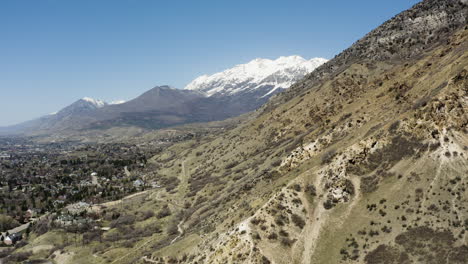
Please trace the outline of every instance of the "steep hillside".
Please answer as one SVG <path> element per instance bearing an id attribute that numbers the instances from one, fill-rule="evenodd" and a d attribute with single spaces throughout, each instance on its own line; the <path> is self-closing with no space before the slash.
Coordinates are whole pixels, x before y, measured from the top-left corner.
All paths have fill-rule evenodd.
<path id="1" fill-rule="evenodd" d="M 102 218 L 119 215 L 101 237 L 89 241 L 90 231 L 82 234 L 83 244 L 66 244 L 63 250 L 48 258 L 68 256 L 70 263 L 412 263 L 465 263 L 468 258 L 468 191 L 468 29 L 466 22 L 468 6 L 457 0 L 438 1 L 427 0 L 382 25 L 349 49 L 294 86 L 293 90 L 280 94 L 255 117 L 224 133 L 175 145 L 153 158 L 148 168 L 148 175 L 164 187 L 151 190 L 136 198 L 106 206 Z M 417 43 L 433 33 L 427 28 L 404 19 L 410 15 L 417 21 L 430 17 L 438 17 L 437 23 L 427 23 L 434 32 L 439 32 L 440 41 L 416 45 L 407 42 L 395 47 L 395 56 L 387 56 L 385 50 L 372 49 L 378 38 L 372 35 L 391 36 L 402 27 L 413 34 Z M 35 238 L 31 247 L 68 236 L 65 231 L 54 231 Z M 145 210 L 158 211 L 158 217 L 143 218 Z M 135 224 L 123 221 L 130 215 L 139 220 Z"/>
<path id="2" fill-rule="evenodd" d="M 186 239 L 196 234 L 201 241 L 191 249 L 181 240 L 178 245 L 188 253 L 185 262 L 196 263 L 416 263 L 464 263 L 468 255 L 466 231 L 467 220 L 468 130 L 468 30 L 461 29 L 443 45 L 401 65 L 388 64 L 384 62 L 354 63 L 334 78 L 223 136 L 185 150 L 182 145 L 170 150 L 173 156 L 162 156 L 155 159 L 156 164 L 167 164 L 167 157 L 176 166 L 159 169 L 158 173 L 169 176 L 177 172 L 177 164 L 181 164 L 184 172 L 179 189 L 180 201 L 190 201 L 191 207 L 184 212 L 188 215 L 182 222 Z M 180 256 L 164 248 L 152 252 L 152 259 L 169 261 L 169 255 L 180 260 Z"/>
<path id="3" fill-rule="evenodd" d="M 316 85 L 324 79 L 331 78 L 348 67 L 351 63 L 364 60 L 393 62 L 397 64 L 406 59 L 417 57 L 423 52 L 445 42 L 455 29 L 466 25 L 466 1 L 462 0 L 427 0 L 419 2 L 416 6 L 397 15 L 369 33 L 350 47 L 328 62 L 318 68 L 301 81 L 295 84 L 282 95 L 271 102 L 270 106 L 274 106 L 292 98 L 312 86 Z"/>

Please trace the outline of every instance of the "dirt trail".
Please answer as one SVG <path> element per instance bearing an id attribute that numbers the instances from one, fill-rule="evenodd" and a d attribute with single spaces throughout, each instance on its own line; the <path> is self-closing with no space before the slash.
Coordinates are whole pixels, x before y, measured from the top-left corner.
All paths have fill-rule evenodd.
<path id="1" fill-rule="evenodd" d="M 350 180 L 352 183 L 354 187 L 354 192 L 355 192 L 352 198 L 352 200 L 349 204 L 343 217 L 339 218 L 341 219 L 340 226 L 342 226 L 345 222 L 345 221 L 349 216 L 350 215 L 352 210 L 356 204 L 357 204 L 360 199 L 361 195 L 360 186 L 360 179 L 357 177 L 351 177 Z"/>
<path id="2" fill-rule="evenodd" d="M 114 263 L 125 263 L 120 261 L 123 260 L 132 254 L 136 252 L 142 248 L 146 246 L 155 240 L 159 238 L 157 235 L 155 238 L 151 238 L 147 241 L 136 247 L 135 247 L 130 251 L 126 254 L 118 258 L 111 262 L 111 264 Z"/>
<path id="3" fill-rule="evenodd" d="M 129 256 L 132 253 L 136 252 L 140 249 L 144 247 L 153 241 L 155 239 L 149 239 L 149 240 L 137 247 L 123 256 L 117 259 L 110 263 L 119 263 L 118 261 L 122 260 Z M 185 231 L 184 232 L 183 225 L 186 219 L 182 219 L 177 226 L 177 227 L 179 234 L 177 237 L 173 239 L 170 243 L 171 244 L 175 243 L 179 238 L 183 236 Z M 182 161 L 182 172 L 183 180 L 188 181 L 187 173 L 185 164 L 187 160 Z M 156 200 L 169 203 L 177 207 L 181 207 L 181 206 L 173 202 L 166 200 L 161 200 L 156 198 Z M 141 258 L 141 259 L 148 262 L 155 263 L 154 261 L 149 258 L 145 256 Z M 143 191 L 132 196 L 128 196 L 122 199 L 127 199 L 140 194 L 147 192 L 148 191 Z"/>
<path id="4" fill-rule="evenodd" d="M 307 224 L 304 231 L 304 248 L 302 262 L 304 264 L 309 264 L 312 256 L 315 250 L 317 241 L 319 237 L 322 226 L 327 220 L 328 216 L 328 213 L 322 205 L 323 203 L 323 198 L 319 198 L 314 209 L 308 209 L 310 219 Z M 318 176 L 317 177 L 313 185 L 316 186 L 317 192 L 317 197 L 323 194 L 321 183 L 322 178 Z"/>
<path id="5" fill-rule="evenodd" d="M 171 244 L 175 243 L 177 240 L 183 236 L 185 232 L 183 228 L 184 222 L 185 224 L 186 219 L 184 218 L 178 223 L 177 228 L 179 235 L 173 239 L 170 243 Z M 186 159 L 181 163 L 182 167 L 182 181 L 187 187 L 188 189 L 188 184 L 189 176 L 187 172 L 186 163 L 188 160 Z M 181 206 L 176 205 L 179 207 Z"/>
<path id="6" fill-rule="evenodd" d="M 175 243 L 179 238 L 183 236 L 185 231 L 184 230 L 183 228 L 182 228 L 185 221 L 185 219 L 182 219 L 177 226 L 178 231 L 179 235 L 173 239 L 170 243 L 171 244 Z"/>
<path id="7" fill-rule="evenodd" d="M 183 192 L 187 192 L 189 187 L 188 186 L 188 181 L 190 176 L 187 170 L 186 162 L 189 160 L 185 159 L 181 164 L 182 168 L 181 175 L 180 179 L 182 184 L 183 184 L 181 190 Z"/>

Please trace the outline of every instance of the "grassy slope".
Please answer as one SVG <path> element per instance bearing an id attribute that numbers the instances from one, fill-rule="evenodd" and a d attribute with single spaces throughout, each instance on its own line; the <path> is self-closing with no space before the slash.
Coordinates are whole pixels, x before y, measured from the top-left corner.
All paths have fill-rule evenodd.
<path id="1" fill-rule="evenodd" d="M 278 107 L 223 134 L 175 145 L 150 161 L 157 167 L 157 177 L 162 178 L 177 177 L 181 182 L 174 192 L 156 191 L 142 202 L 125 209 L 126 214 L 151 208 L 156 211 L 162 199 L 170 202 L 173 215 L 163 220 L 149 220 L 165 228 L 180 222 L 185 234 L 171 245 L 167 245 L 175 236 L 165 232 L 144 238 L 130 248 L 112 245 L 97 252 L 98 258 L 105 257 L 117 263 L 145 262 L 140 258 L 146 255 L 153 260 L 177 258 L 186 262 L 215 263 L 266 262 L 265 258 L 276 263 L 325 263 L 352 262 L 353 255 L 357 255 L 356 262 L 366 262 L 365 256 L 381 245 L 389 245 L 393 248 L 377 251 L 399 263 L 404 253 L 411 260 L 424 259 L 430 256 L 423 245 L 417 252 L 404 243 L 396 244 L 395 237 L 417 225 L 450 230 L 455 235 L 453 244 L 446 242 L 441 248 L 453 255 L 459 254 L 458 247 L 467 243 L 463 230 L 466 218 L 467 142 L 466 129 L 468 52 L 467 54 L 468 30 L 462 30 L 446 44 L 422 54 L 420 58 L 405 62 L 382 63 L 363 62 L 350 65 L 346 70 Z M 323 204 L 334 191 L 345 191 L 343 184 L 349 179 L 356 190 L 343 201 L 339 199 L 331 210 L 323 210 Z M 92 244 L 78 248 L 71 246 L 65 250 L 75 252 L 75 263 L 89 259 L 88 249 L 98 247 Z M 363 192 L 363 178 L 375 175 L 378 182 L 372 191 Z M 294 214 L 305 220 L 305 227 L 299 229 L 291 220 Z M 311 183 L 317 188 L 317 195 L 311 197 L 304 189 Z M 403 145 L 391 144 L 396 135 L 405 138 Z M 367 258 L 368 263 L 377 263 L 379 256 L 374 254 Z M 303 150 L 310 143 L 315 143 L 315 148 Z M 376 210 L 369 211 L 368 206 L 376 203 Z M 378 235 L 369 236 L 370 230 L 379 231 Z M 264 222 L 258 224 L 251 223 L 254 218 Z M 392 229 L 390 233 L 381 230 L 385 226 Z M 290 187 L 296 184 L 300 185 L 300 191 Z M 434 203 L 438 211 L 428 209 Z M 268 239 L 271 234 L 276 234 L 277 238 Z M 325 159 L 326 153 L 336 153 Z M 432 148 L 438 141 L 442 146 Z M 431 234 L 426 234 L 426 238 L 432 239 Z M 445 154 L 449 148 L 450 158 Z M 383 217 L 379 210 L 386 212 Z M 439 134 L 431 134 L 438 129 Z"/>
<path id="2" fill-rule="evenodd" d="M 364 256 L 382 243 L 392 243 L 397 234 L 411 227 L 424 224 L 420 218 L 431 219 L 432 227 L 450 228 L 456 237 L 464 229 L 448 223 L 454 211 L 442 212 L 432 218 L 428 215 L 427 208 L 422 208 L 420 213 L 392 209 L 397 205 L 417 211 L 419 207 L 446 201 L 457 207 L 462 207 L 467 198 L 462 195 L 456 199 L 445 190 L 435 197 L 428 195 L 424 205 L 414 201 L 416 189 L 422 189 L 425 194 L 431 189 L 442 187 L 451 179 L 457 176 L 463 177 L 456 189 L 466 185 L 466 165 L 463 161 L 467 154 L 463 147 L 467 144 L 463 125 L 466 120 L 466 106 L 460 98 L 454 111 L 463 111 L 456 114 L 448 112 L 437 120 L 427 114 L 438 97 L 442 101 L 453 92 L 466 97 L 466 81 L 457 82 L 453 79 L 467 69 L 466 29 L 452 39 L 450 43 L 405 64 L 364 63 L 351 65 L 347 70 L 313 90 L 300 95 L 274 110 L 219 137 L 176 146 L 169 151 L 177 153 L 160 173 L 168 176 L 180 173 L 179 165 L 185 160 L 190 174 L 190 183 L 183 180 L 178 198 L 195 206 L 185 225 L 188 230 L 206 236 L 195 259 L 232 262 L 261 260 L 260 253 L 279 263 L 288 263 L 292 257 L 298 262 L 308 261 L 308 257 L 321 263 L 335 263 L 342 259 L 341 249 L 345 249 L 351 255 L 346 238 L 354 238 L 359 246 L 359 261 L 364 261 Z M 426 148 L 418 147 L 407 157 L 402 154 L 395 160 L 391 158 L 388 166 L 378 166 L 359 175 L 349 173 L 344 175 L 359 182 L 364 176 L 382 172 L 391 174 L 381 178 L 376 192 L 361 194 L 357 202 L 340 203 L 333 209 L 324 213 L 328 216 L 320 228 L 320 236 L 312 250 L 305 250 L 310 256 L 297 256 L 302 250 L 281 245 L 276 241 L 251 242 L 248 238 L 225 232 L 236 228 L 237 224 L 253 214 L 259 215 L 260 209 L 275 193 L 286 192 L 282 187 L 286 183 L 313 181 L 314 174 L 321 173 L 326 178 L 326 169 L 340 171 L 339 157 L 346 155 L 357 160 L 359 156 L 348 149 L 369 140 L 379 142 L 379 147 L 390 145 L 391 137 L 398 135 L 408 135 Z M 302 144 L 313 142 L 320 138 L 317 150 L 310 153 L 311 158 L 298 157 L 291 169 L 284 165 L 280 170 L 277 160 L 282 159 Z M 427 144 L 434 144 L 440 140 L 432 138 L 431 131 L 438 129 L 442 135 L 447 127 L 451 132 L 446 133 L 450 140 L 454 140 L 453 146 L 442 141 L 442 147 L 430 151 Z M 289 226 L 284 227 L 299 244 L 314 238 Z M 336 149 L 339 154 L 329 165 L 320 165 L 322 156 L 330 149 Z M 460 152 L 457 157 L 446 159 L 443 149 L 457 147 Z M 379 231 L 379 235 L 371 237 L 357 234 L 360 229 Z M 265 236 L 280 229 L 277 225 L 266 232 L 250 227 Z M 377 211 L 369 212 L 366 206 L 375 203 L 379 205 Z M 389 131 L 389 126 L 397 120 L 401 121 L 399 128 Z M 443 173 L 431 184 L 439 165 Z M 323 202 L 330 190 L 326 189 L 318 200 Z M 163 249 L 155 252 L 154 256 L 164 256 L 167 252 Z M 393 230 L 388 234 L 381 230 L 385 225 Z M 322 205 L 317 202 L 310 206 L 312 211 Z M 430 102 L 424 107 L 419 103 L 422 98 Z M 249 249 L 255 245 L 261 249 L 252 253 Z M 456 245 L 466 244 L 463 235 Z M 378 212 L 385 207 L 386 216 L 382 217 Z M 408 204 L 401 205 L 403 196 L 408 200 Z M 202 197 L 207 197 L 208 201 L 196 202 Z M 195 195 L 189 194 L 191 189 L 199 191 Z M 462 212 L 457 217 L 462 220 L 466 218 Z M 341 118 L 348 113 L 353 114 L 347 119 Z M 407 219 L 405 224 L 401 218 L 404 213 Z M 398 149 L 383 149 L 398 153 Z M 370 221 L 376 221 L 375 227 L 370 225 Z M 385 198 L 386 202 L 381 206 L 380 201 Z M 164 162 L 156 157 L 154 162 Z M 235 251 L 241 256 L 232 256 Z M 315 220 L 309 218 L 308 225 Z M 363 162 L 362 167 L 369 167 Z"/>

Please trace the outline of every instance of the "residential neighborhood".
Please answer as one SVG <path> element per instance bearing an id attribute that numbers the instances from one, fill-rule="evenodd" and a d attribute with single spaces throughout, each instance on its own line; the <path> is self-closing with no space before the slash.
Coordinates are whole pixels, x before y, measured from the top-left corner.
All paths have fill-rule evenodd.
<path id="1" fill-rule="evenodd" d="M 147 160 L 162 148 L 149 147 L 126 144 L 79 144 L 74 142 L 39 144 L 23 138 L 0 138 L 0 230 L 2 234 L 2 245 L 13 245 L 20 241 L 30 224 L 34 224 L 39 217 L 47 215 L 53 218 L 54 225 L 64 227 L 73 225 L 90 223 L 92 219 L 87 216 L 93 205 L 109 201 L 117 200 L 127 195 L 151 188 L 157 188 L 161 186 L 154 178 L 147 166 Z M 16 228 L 17 232 L 7 232 Z M 147 179 L 148 174 L 152 180 Z"/>

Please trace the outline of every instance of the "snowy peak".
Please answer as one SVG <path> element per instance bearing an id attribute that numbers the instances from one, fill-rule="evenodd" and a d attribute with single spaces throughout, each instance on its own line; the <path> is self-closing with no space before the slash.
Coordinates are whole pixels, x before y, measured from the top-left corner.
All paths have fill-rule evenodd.
<path id="1" fill-rule="evenodd" d="M 257 58 L 245 64 L 241 64 L 222 72 L 211 75 L 203 75 L 197 78 L 187 85 L 185 89 L 203 92 L 208 96 L 212 96 L 233 95 L 238 93 L 251 92 L 260 88 L 269 87 L 268 89 L 262 89 L 266 92 L 261 96 L 266 96 L 272 93 L 278 89 L 285 89 L 327 61 L 326 59 L 320 58 L 315 58 L 307 60 L 299 56 L 282 56 L 275 60 Z"/>
<path id="2" fill-rule="evenodd" d="M 85 97 L 80 100 L 82 100 L 88 103 L 89 103 L 97 108 L 99 108 L 103 107 L 108 104 L 107 103 L 103 101 L 98 99 L 94 99 L 89 97 Z"/>
<path id="3" fill-rule="evenodd" d="M 98 109 L 108 105 L 106 102 L 98 99 L 88 98 L 90 97 L 85 97 L 81 99 L 80 99 L 72 104 L 64 108 L 55 114 L 55 116 L 60 117 L 67 116 L 73 114 L 80 114 Z"/>

